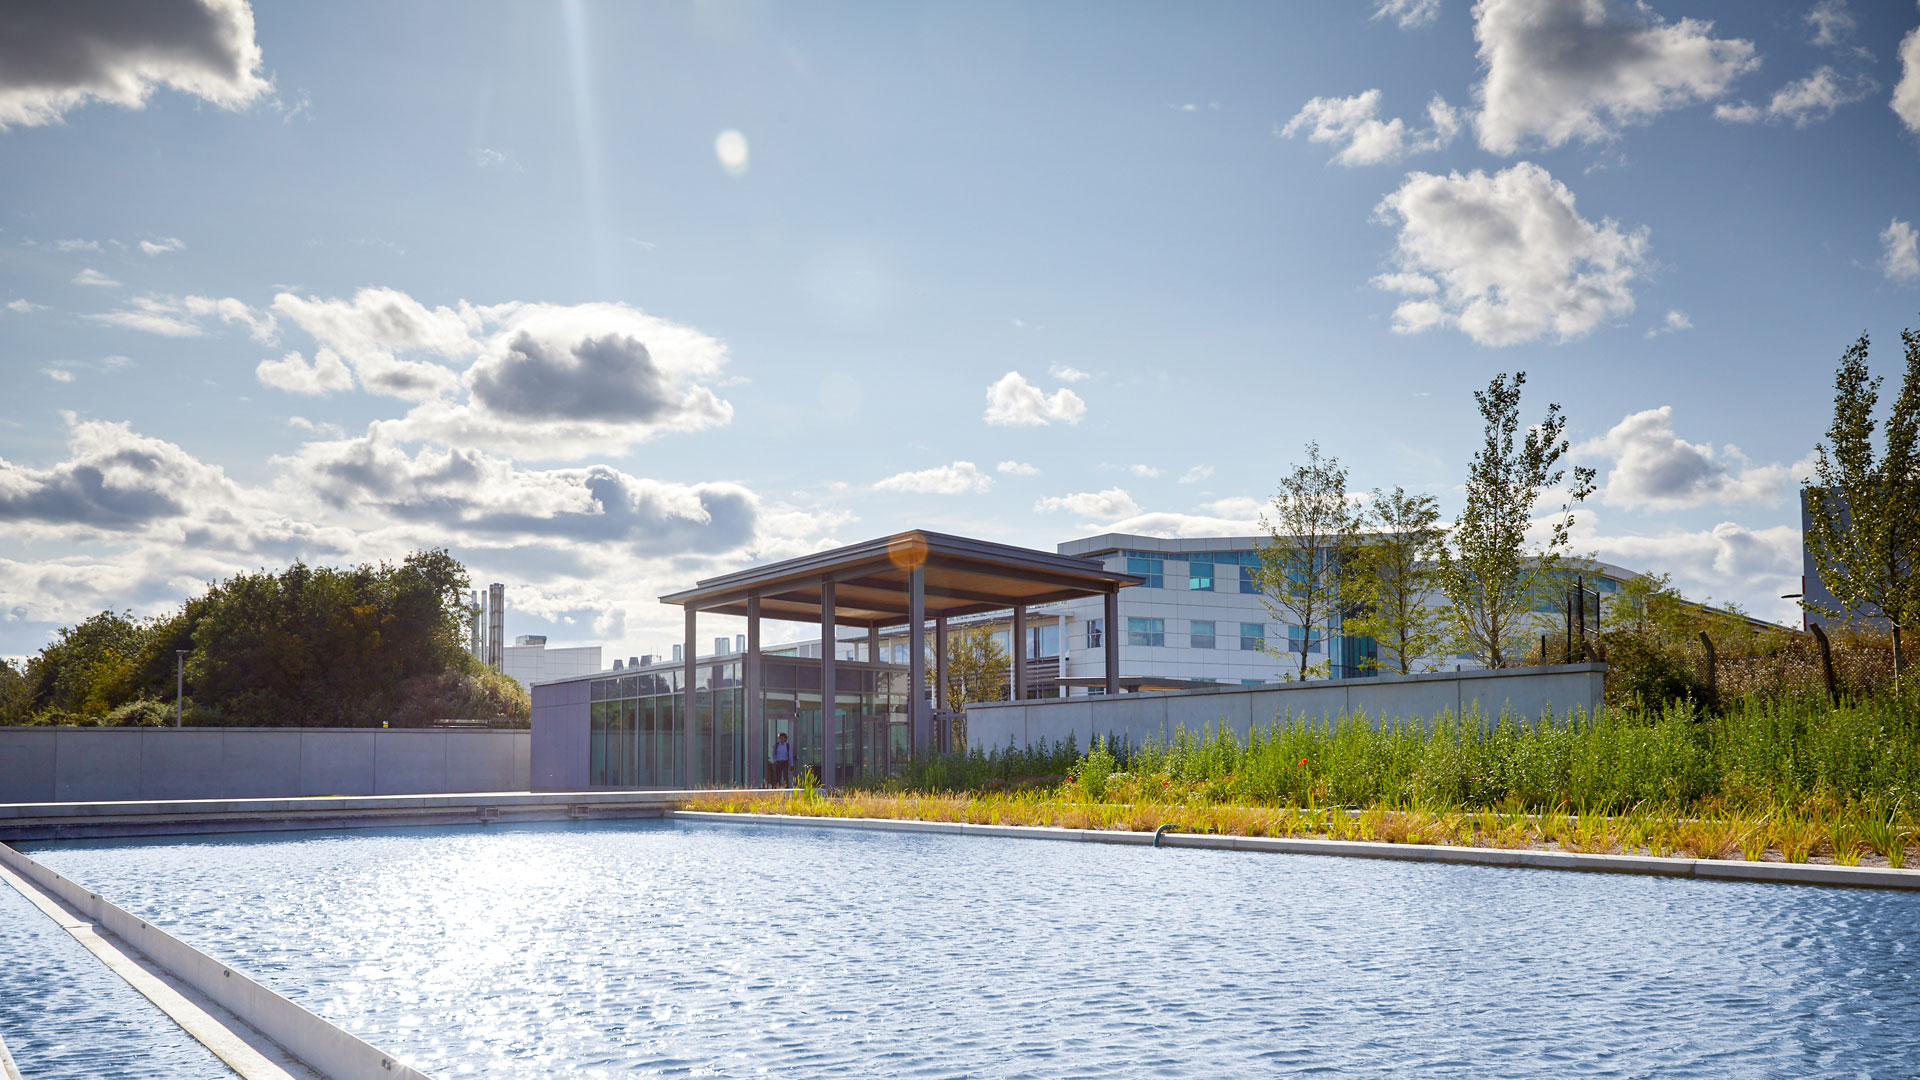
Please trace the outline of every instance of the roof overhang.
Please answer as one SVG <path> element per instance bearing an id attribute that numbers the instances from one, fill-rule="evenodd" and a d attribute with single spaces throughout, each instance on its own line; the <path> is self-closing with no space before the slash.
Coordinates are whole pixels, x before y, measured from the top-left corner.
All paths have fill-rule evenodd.
<path id="1" fill-rule="evenodd" d="M 1097 595 L 1144 582 L 1142 578 L 1105 569 L 1099 561 L 928 531 L 915 530 L 700 581 L 695 587 L 660 597 L 661 601 L 703 612 L 745 616 L 749 597 L 758 596 L 761 618 L 814 623 L 822 620 L 822 584 L 834 583 L 834 623 L 881 628 L 908 622 L 908 585 L 915 567 L 924 571 L 924 611 L 928 618 L 968 615 Z"/>

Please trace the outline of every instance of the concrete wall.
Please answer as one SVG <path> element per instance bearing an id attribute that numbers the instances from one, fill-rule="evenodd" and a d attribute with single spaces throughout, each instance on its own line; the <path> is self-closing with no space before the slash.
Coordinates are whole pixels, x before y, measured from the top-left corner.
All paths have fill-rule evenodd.
<path id="1" fill-rule="evenodd" d="M 86 728 L 0 727 L 0 803 L 63 802 L 449 793 L 487 791 L 527 791 L 529 784 L 530 732 L 409 729 L 190 728 Z"/>
<path id="2" fill-rule="evenodd" d="M 1321 681 L 1253 687 L 1231 687 L 969 705 L 966 710 L 969 745 L 987 749 L 1065 740 L 1070 733 L 1083 749 L 1094 736 L 1126 736 L 1136 743 L 1155 737 L 1164 739 L 1181 726 L 1191 731 L 1224 724 L 1244 736 L 1253 725 L 1267 726 L 1282 716 L 1332 717 L 1361 711 L 1373 720 L 1430 719 L 1446 712 L 1462 717 L 1476 710 L 1489 719 L 1506 712 L 1533 720 L 1549 709 L 1556 717 L 1580 708 L 1590 713 L 1601 705 L 1605 664 L 1580 664 L 1549 667 Z"/>

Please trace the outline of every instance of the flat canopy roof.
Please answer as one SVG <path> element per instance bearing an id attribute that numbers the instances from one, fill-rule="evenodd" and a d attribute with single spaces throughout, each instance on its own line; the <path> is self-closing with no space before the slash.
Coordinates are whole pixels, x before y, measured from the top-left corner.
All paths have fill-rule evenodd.
<path id="1" fill-rule="evenodd" d="M 694 588 L 662 596 L 660 601 L 706 612 L 745 616 L 749 595 L 759 595 L 762 618 L 815 623 L 822 618 L 821 585 L 835 583 L 834 623 L 878 628 L 907 622 L 909 573 L 923 566 L 926 617 L 969 615 L 1093 595 L 1144 582 L 1140 577 L 1107 570 L 1099 561 L 921 530 L 915 530 L 700 581 Z"/>

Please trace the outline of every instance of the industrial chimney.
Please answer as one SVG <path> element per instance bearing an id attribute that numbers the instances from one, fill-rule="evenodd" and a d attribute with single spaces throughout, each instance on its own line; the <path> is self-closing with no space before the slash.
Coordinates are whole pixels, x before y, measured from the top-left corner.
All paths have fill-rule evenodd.
<path id="1" fill-rule="evenodd" d="M 488 600 L 488 633 L 486 662 L 497 671 L 501 668 L 503 657 L 504 625 L 505 604 L 503 583 L 494 583 L 489 585 Z"/>

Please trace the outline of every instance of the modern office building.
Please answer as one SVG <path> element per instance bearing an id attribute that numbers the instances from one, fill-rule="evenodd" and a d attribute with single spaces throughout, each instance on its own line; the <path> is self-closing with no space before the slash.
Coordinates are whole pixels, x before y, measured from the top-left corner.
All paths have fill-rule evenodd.
<path id="1" fill-rule="evenodd" d="M 538 683 L 593 673 L 602 670 L 602 647 L 597 645 L 555 648 L 549 648 L 544 635 L 520 635 L 513 644 L 500 648 L 500 670 L 526 688 Z"/>

